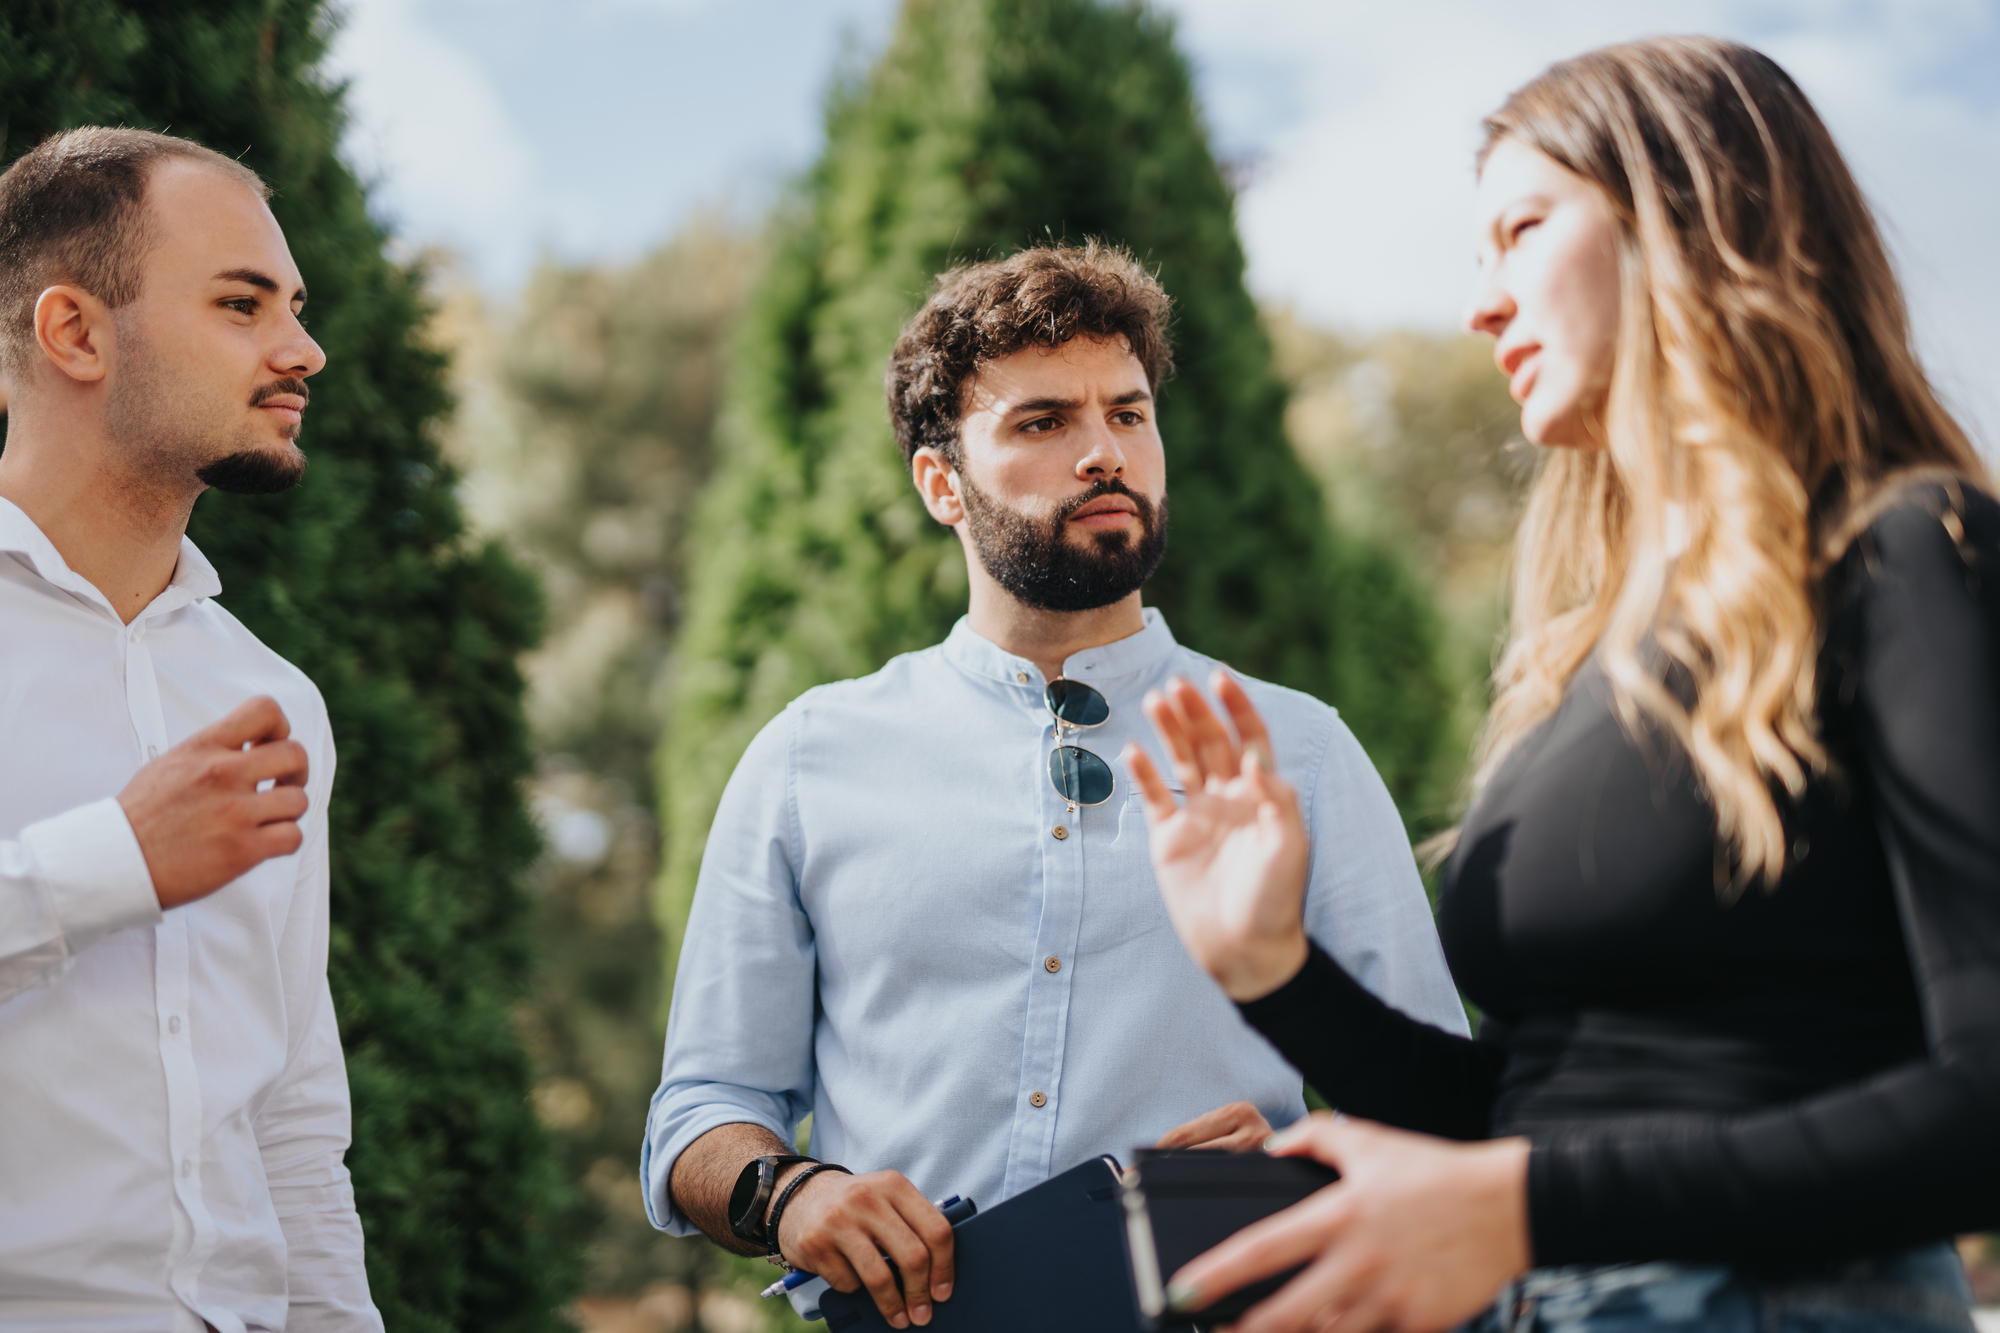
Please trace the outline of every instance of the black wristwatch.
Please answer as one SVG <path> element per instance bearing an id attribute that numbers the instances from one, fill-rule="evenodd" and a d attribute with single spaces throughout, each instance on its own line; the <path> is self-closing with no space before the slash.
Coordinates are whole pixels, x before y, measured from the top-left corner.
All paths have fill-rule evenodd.
<path id="1" fill-rule="evenodd" d="M 744 1167 L 733 1189 L 729 1205 L 729 1219 L 732 1233 L 747 1242 L 763 1247 L 767 1246 L 765 1219 L 778 1176 L 788 1166 L 817 1159 L 794 1155 L 773 1155 L 754 1159 Z"/>

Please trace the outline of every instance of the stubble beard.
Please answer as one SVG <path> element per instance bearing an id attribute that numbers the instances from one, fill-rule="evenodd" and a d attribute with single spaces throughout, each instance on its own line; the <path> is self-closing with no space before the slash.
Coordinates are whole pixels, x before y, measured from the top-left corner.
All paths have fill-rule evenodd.
<path id="1" fill-rule="evenodd" d="M 306 470 L 307 458 L 296 445 L 301 423 L 288 422 L 279 440 L 260 439 L 216 393 L 181 373 L 126 321 L 117 330 L 127 356 L 106 403 L 107 427 L 137 470 L 160 484 L 181 486 L 197 483 L 235 494 L 275 494 L 297 485 Z M 282 379 L 258 388 L 251 405 L 281 393 L 305 393 L 301 381 Z"/>
<path id="2" fill-rule="evenodd" d="M 1151 577 L 1165 555 L 1168 531 L 1168 509 L 1164 495 L 1156 505 L 1115 478 L 1100 481 L 1085 493 L 1065 501 L 1046 519 L 1010 508 L 979 490 L 961 470 L 959 476 L 971 542 L 982 565 L 1005 590 L 1027 605 L 1049 612 L 1083 612 L 1117 603 L 1141 587 Z M 1066 527 L 1071 516 L 1091 502 L 1110 494 L 1125 496 L 1135 504 L 1140 530 L 1136 537 L 1124 531 L 1088 533 L 1086 545 L 1071 540 Z"/>

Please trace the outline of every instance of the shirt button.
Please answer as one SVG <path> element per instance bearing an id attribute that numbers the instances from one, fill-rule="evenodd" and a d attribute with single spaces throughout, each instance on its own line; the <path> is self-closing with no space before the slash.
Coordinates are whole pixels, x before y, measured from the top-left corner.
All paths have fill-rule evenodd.
<path id="1" fill-rule="evenodd" d="M 1052 956 L 1046 959 L 1044 965 L 1046 971 L 1052 974 L 1058 973 L 1061 969 L 1061 963 L 1058 957 Z"/>
<path id="2" fill-rule="evenodd" d="M 168 1028 L 170 1033 L 177 1034 L 180 1032 L 182 1024 L 181 1018 L 177 1014 L 169 1017 Z"/>
<path id="3" fill-rule="evenodd" d="M 1023 671 L 1016 671 L 1015 678 L 1018 683 L 1024 684 L 1028 682 L 1029 678 L 1027 673 Z"/>
<path id="4" fill-rule="evenodd" d="M 1057 840 L 1062 840 L 1066 839 L 1068 835 L 1068 831 L 1065 826 L 1058 824 L 1052 830 L 1052 836 Z"/>
<path id="5" fill-rule="evenodd" d="M 1029 1100 L 1032 1106 L 1039 1109 L 1045 1106 L 1047 1102 L 1047 1098 L 1043 1092 L 1039 1091 L 1031 1092 Z"/>
<path id="6" fill-rule="evenodd" d="M 183 1158 L 180 1164 L 180 1173 L 183 1179 L 191 1176 L 193 1168 L 193 1164 L 191 1158 Z"/>
<path id="7" fill-rule="evenodd" d="M 153 745 L 148 745 L 146 749 L 146 754 L 149 761 L 157 758 L 160 752 L 158 747 Z"/>

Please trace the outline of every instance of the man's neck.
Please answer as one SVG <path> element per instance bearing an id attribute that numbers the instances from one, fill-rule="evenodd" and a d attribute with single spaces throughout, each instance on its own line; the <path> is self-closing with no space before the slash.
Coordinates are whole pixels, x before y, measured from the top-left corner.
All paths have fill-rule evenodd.
<path id="1" fill-rule="evenodd" d="M 1065 660 L 1074 654 L 1132 636 L 1144 628 L 1142 601 L 1138 590 L 1108 606 L 1080 612 L 1052 612 L 1027 605 L 994 583 L 980 570 L 974 575 L 968 617 L 970 628 L 1005 651 L 1033 661 L 1048 681 L 1061 676 Z"/>
<path id="2" fill-rule="evenodd" d="M 9 406 L 6 448 L 0 455 L 0 496 L 19 507 L 50 541 L 69 568 L 101 591 L 124 623 L 129 623 L 170 584 L 179 556 L 179 548 L 198 488 L 174 487 L 171 493 L 132 477 L 111 465 L 117 451 L 94 423 L 62 422 L 21 402 L 17 393 Z"/>

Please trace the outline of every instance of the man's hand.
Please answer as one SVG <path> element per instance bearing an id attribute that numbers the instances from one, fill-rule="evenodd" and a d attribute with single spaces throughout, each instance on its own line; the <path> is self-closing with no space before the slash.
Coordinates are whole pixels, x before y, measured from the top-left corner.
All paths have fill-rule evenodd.
<path id="1" fill-rule="evenodd" d="M 886 1320 L 896 1329 L 930 1323 L 932 1302 L 949 1298 L 953 1280 L 953 1230 L 940 1211 L 899 1172 L 883 1171 L 854 1176 L 829 1171 L 816 1174 L 793 1196 L 782 1215 L 777 1239 L 783 1256 L 791 1265 L 823 1276 L 835 1289 L 850 1293 L 866 1287 Z M 901 1285 L 885 1260 L 885 1254 L 900 1273 Z"/>
<path id="2" fill-rule="evenodd" d="M 206 897 L 267 859 L 297 852 L 304 838 L 298 823 L 307 808 L 308 755 L 303 747 L 289 739 L 289 724 L 279 705 L 270 697 L 257 697 L 144 766 L 117 798 L 136 836 L 163 910 Z M 275 784 L 261 793 L 257 788 L 267 780 Z"/>
<path id="3" fill-rule="evenodd" d="M 1252 1151 L 1262 1146 L 1272 1133 L 1271 1127 L 1258 1109 L 1250 1102 L 1235 1102 L 1211 1111 L 1168 1132 L 1155 1146 L 1162 1149 L 1216 1149 L 1239 1152 Z"/>

